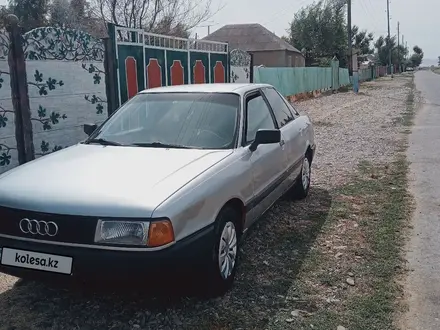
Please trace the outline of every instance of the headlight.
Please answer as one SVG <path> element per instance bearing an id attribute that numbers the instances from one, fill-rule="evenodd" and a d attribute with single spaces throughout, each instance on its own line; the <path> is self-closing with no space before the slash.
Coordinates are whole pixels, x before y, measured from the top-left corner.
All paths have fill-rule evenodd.
<path id="1" fill-rule="evenodd" d="M 154 221 L 129 221 L 103 220 L 99 219 L 97 224 L 95 236 L 95 243 L 106 244 L 141 245 L 140 246 L 156 247 L 168 244 L 174 241 L 174 232 L 170 220 L 166 219 Z"/>

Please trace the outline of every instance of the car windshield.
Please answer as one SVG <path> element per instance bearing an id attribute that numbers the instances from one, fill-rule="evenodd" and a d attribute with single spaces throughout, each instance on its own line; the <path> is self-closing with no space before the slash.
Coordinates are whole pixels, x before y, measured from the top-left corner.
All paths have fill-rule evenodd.
<path id="1" fill-rule="evenodd" d="M 138 94 L 121 107 L 101 128 L 98 134 L 94 134 L 86 143 L 98 143 L 112 145 L 132 145 L 150 147 L 219 149 L 233 148 L 237 129 L 239 103 L 239 96 L 231 93 L 176 93 L 152 93 Z"/>

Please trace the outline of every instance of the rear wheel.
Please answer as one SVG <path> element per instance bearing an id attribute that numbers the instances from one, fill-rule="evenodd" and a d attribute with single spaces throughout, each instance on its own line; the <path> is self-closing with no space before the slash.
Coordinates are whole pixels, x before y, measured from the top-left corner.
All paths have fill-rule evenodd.
<path id="1" fill-rule="evenodd" d="M 231 207 L 226 207 L 221 210 L 216 220 L 215 233 L 215 239 L 209 261 L 207 278 L 208 282 L 207 290 L 210 296 L 217 296 L 225 294 L 232 286 L 235 276 L 238 259 L 238 243 L 240 235 L 239 227 L 237 225 L 239 222 L 239 217 L 237 212 Z"/>
<path id="2" fill-rule="evenodd" d="M 294 197 L 298 199 L 302 199 L 306 198 L 309 192 L 310 187 L 311 175 L 311 162 L 310 155 L 306 154 L 301 167 L 301 171 L 294 185 L 293 189 Z"/>

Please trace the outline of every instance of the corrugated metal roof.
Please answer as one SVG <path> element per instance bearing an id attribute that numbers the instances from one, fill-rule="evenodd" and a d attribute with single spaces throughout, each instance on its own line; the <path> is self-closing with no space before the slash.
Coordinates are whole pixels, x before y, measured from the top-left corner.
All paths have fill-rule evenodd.
<path id="1" fill-rule="evenodd" d="M 230 49 L 238 48 L 247 51 L 259 51 L 282 50 L 286 50 L 300 53 L 300 51 L 258 23 L 253 24 L 236 24 L 226 25 L 202 39 L 223 42 L 228 42 Z"/>

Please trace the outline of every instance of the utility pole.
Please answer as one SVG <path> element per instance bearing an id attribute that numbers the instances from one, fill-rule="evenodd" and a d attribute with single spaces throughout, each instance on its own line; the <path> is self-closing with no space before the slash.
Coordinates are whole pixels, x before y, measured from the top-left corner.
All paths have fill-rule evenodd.
<path id="1" fill-rule="evenodd" d="M 407 43 L 405 40 L 405 49 L 407 49 L 408 51 Z M 407 54 L 406 59 L 408 59 L 408 55 Z"/>
<path id="2" fill-rule="evenodd" d="M 397 72 L 401 73 L 400 60 L 400 23 L 399 21 L 397 25 L 398 41 L 398 49 L 397 47 L 398 55 L 398 65 L 399 71 Z"/>
<path id="3" fill-rule="evenodd" d="M 404 35 L 402 35 L 402 46 L 405 47 Z M 404 59 L 406 59 L 406 55 L 404 55 Z"/>
<path id="4" fill-rule="evenodd" d="M 389 0 L 387 0 L 387 13 L 388 29 L 389 53 L 389 66 L 392 79 L 393 77 L 392 59 L 392 48 L 390 47 L 391 45 L 390 28 L 390 21 L 389 4 Z"/>
<path id="5" fill-rule="evenodd" d="M 351 0 L 347 0 L 348 2 L 347 15 L 347 19 L 348 39 L 348 62 L 349 76 L 352 76 L 352 33 L 351 14 Z"/>

